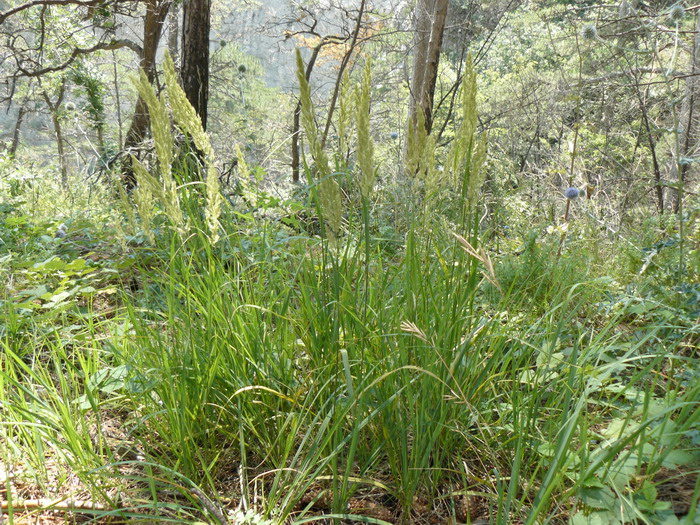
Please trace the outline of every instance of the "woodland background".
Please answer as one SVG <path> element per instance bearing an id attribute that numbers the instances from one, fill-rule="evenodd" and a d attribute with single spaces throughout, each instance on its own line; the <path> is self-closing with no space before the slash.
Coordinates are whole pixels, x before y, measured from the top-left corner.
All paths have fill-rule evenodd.
<path id="1" fill-rule="evenodd" d="M 343 523 L 700 523 L 700 361 L 700 183 L 700 6 L 668 1 L 442 0 L 249 0 L 0 0 L 0 517 L 10 522 Z"/>

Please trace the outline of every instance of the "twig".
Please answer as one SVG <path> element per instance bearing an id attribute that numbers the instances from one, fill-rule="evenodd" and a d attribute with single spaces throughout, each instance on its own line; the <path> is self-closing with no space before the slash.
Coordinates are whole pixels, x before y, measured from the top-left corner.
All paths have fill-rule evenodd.
<path id="1" fill-rule="evenodd" d="M 11 509 L 16 510 L 47 510 L 70 511 L 106 511 L 110 509 L 106 506 L 89 500 L 68 499 L 62 498 L 55 499 L 43 498 L 37 499 L 14 499 L 11 501 L 0 501 L 0 508 L 4 511 Z"/>
<path id="2" fill-rule="evenodd" d="M 357 21 L 347 53 L 343 57 L 339 69 L 335 84 L 321 141 L 321 148 L 325 146 L 338 96 L 344 72 L 357 45 L 359 33 L 362 25 L 362 20 L 364 13 L 366 4 L 366 0 L 361 0 Z"/>
<path id="3" fill-rule="evenodd" d="M 222 525 L 230 525 L 229 521 L 225 515 L 223 509 L 216 503 L 209 498 L 209 497 L 196 487 L 191 487 L 190 491 L 202 504 L 217 520 Z"/>

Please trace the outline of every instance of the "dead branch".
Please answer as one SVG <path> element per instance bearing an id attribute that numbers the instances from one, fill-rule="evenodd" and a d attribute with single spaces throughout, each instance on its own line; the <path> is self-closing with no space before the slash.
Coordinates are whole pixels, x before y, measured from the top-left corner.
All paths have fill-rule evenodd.
<path id="1" fill-rule="evenodd" d="M 21 66 L 18 67 L 19 76 L 30 77 L 39 77 L 49 73 L 64 70 L 69 66 L 80 56 L 90 54 L 97 51 L 104 50 L 114 50 L 123 48 L 127 48 L 131 49 L 141 57 L 143 53 L 142 47 L 130 40 L 126 39 L 114 39 L 107 42 L 100 42 L 88 48 L 74 48 L 70 56 L 67 60 L 60 64 L 36 70 L 28 70 Z"/>
<path id="2" fill-rule="evenodd" d="M 0 13 L 0 24 L 4 22 L 9 17 L 33 7 L 55 5 L 62 6 L 71 5 L 81 7 L 94 7 L 102 3 L 104 0 L 33 0 L 26 3 L 7 10 L 7 11 Z"/>
<path id="3" fill-rule="evenodd" d="M 16 511 L 21 510 L 30 511 L 34 510 L 59 511 L 105 511 L 110 510 L 107 506 L 87 500 L 70 499 L 60 498 L 57 499 L 43 498 L 37 499 L 13 499 L 12 502 L 8 501 L 0 501 L 0 509 L 6 511 L 11 508 Z"/>

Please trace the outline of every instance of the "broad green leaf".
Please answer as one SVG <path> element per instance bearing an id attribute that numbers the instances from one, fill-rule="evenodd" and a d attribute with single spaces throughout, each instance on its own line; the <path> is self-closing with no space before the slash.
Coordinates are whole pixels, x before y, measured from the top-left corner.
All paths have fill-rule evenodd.
<path id="1" fill-rule="evenodd" d="M 604 487 L 600 488 L 584 488 L 579 493 L 579 497 L 585 505 L 594 509 L 610 510 L 614 508 L 617 501 L 616 497 L 612 490 L 608 487 Z"/>
<path id="2" fill-rule="evenodd" d="M 617 515 L 617 514 L 611 511 L 598 511 L 586 514 L 582 511 L 580 511 L 575 514 L 571 520 L 571 525 L 620 525 L 622 522 Z"/>

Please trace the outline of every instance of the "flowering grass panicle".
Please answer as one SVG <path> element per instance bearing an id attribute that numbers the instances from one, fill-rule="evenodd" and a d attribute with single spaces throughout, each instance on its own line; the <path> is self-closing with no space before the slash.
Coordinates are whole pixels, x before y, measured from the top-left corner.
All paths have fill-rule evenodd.
<path id="1" fill-rule="evenodd" d="M 118 183 L 114 185 L 118 188 L 119 198 L 123 211 L 126 215 L 128 225 L 132 232 L 135 232 L 137 229 L 137 224 L 136 217 L 132 203 L 129 199 L 126 191 L 122 183 Z M 116 221 L 119 229 L 121 225 L 121 221 Z"/>
<path id="2" fill-rule="evenodd" d="M 255 194 L 250 187 L 250 170 L 246 161 L 245 157 L 238 143 L 236 144 L 234 149 L 236 154 L 238 175 L 237 184 L 237 191 L 240 191 L 240 194 L 252 202 L 256 199 Z"/>
<path id="3" fill-rule="evenodd" d="M 488 142 L 486 133 L 477 139 L 475 147 L 470 160 L 469 175 L 469 182 L 466 193 L 468 203 L 470 206 L 475 204 L 479 192 L 484 183 L 486 176 L 486 171 L 483 167 L 485 163 L 487 155 L 487 146 Z"/>
<path id="4" fill-rule="evenodd" d="M 435 139 L 427 132 L 425 122 L 425 116 L 422 110 L 417 109 L 415 122 L 409 123 L 406 141 L 406 147 L 405 170 L 408 175 L 427 182 L 433 179 L 432 175 L 435 169 Z"/>
<path id="5" fill-rule="evenodd" d="M 184 219 L 180 206 L 180 202 L 176 184 L 172 174 L 172 164 L 174 145 L 170 120 L 164 98 L 159 98 L 142 70 L 134 83 L 140 95 L 146 103 L 151 121 L 151 129 L 160 171 L 161 183 L 151 176 L 143 176 L 147 171 L 139 162 L 133 159 L 134 170 L 141 173 L 139 185 L 148 184 L 149 198 L 139 197 L 142 205 L 136 204 L 143 221 L 142 208 L 148 201 L 155 205 L 155 200 L 159 201 L 174 227 L 179 231 L 183 232 Z"/>
<path id="6" fill-rule="evenodd" d="M 132 157 L 132 163 L 138 186 L 134 193 L 134 199 L 144 233 L 153 242 L 153 221 L 157 214 L 157 204 L 159 204 L 173 227 L 182 236 L 190 230 L 189 221 L 183 213 L 180 201 L 179 189 L 172 174 L 172 168 L 175 146 L 165 96 L 158 97 L 145 75 L 142 71 L 140 76 L 134 80 L 135 87 L 145 102 L 149 112 L 159 170 L 160 180 L 150 173 L 146 167 L 137 159 Z M 205 217 L 209 234 L 209 240 L 213 243 L 218 242 L 220 227 L 218 220 L 221 210 L 222 199 L 217 171 L 213 162 L 213 151 L 209 138 L 203 129 L 200 119 L 178 83 L 173 62 L 166 50 L 164 67 L 168 99 L 175 122 L 180 129 L 190 137 L 203 156 L 206 168 L 206 196 Z M 133 212 L 128 198 L 125 193 L 121 197 L 130 222 L 134 222 Z"/>
<path id="7" fill-rule="evenodd" d="M 338 131 L 339 149 L 340 155 L 344 157 L 348 153 L 349 147 L 349 140 L 350 130 L 352 123 L 352 113 L 354 109 L 355 93 L 351 88 L 351 84 L 348 75 L 346 73 L 341 84 L 340 91 L 340 95 L 338 101 L 338 118 L 337 125 Z"/>
<path id="8" fill-rule="evenodd" d="M 214 244 L 220 239 L 220 228 L 219 219 L 221 212 L 221 205 L 223 200 L 220 189 L 220 183 L 218 178 L 218 174 L 213 164 L 210 164 L 207 175 L 206 186 L 206 203 L 205 214 L 211 242 Z"/>
<path id="9" fill-rule="evenodd" d="M 310 150 L 320 175 L 322 179 L 331 173 L 327 156 L 319 140 L 317 127 L 315 122 L 314 109 L 311 97 L 310 85 L 305 75 L 305 70 L 301 54 L 297 49 L 297 76 L 300 88 L 301 114 L 301 120 L 302 126 L 306 135 Z"/>
<path id="10" fill-rule="evenodd" d="M 185 133 L 191 137 L 194 142 L 196 147 L 200 150 L 206 159 L 212 159 L 213 153 L 210 141 L 203 128 L 201 119 L 193 107 L 188 100 L 184 91 L 178 82 L 174 64 L 170 55 L 166 50 L 164 65 L 164 70 L 168 96 L 172 112 L 176 125 Z"/>
<path id="11" fill-rule="evenodd" d="M 483 167 L 487 154 L 487 138 L 485 134 L 477 135 L 476 131 L 478 114 L 476 103 L 477 86 L 476 81 L 476 74 L 471 55 L 468 55 L 462 80 L 460 96 L 460 113 L 461 121 L 447 159 L 445 174 L 445 181 L 455 186 L 461 183 L 463 192 L 468 206 L 472 206 L 485 179 L 485 171 Z"/>
<path id="12" fill-rule="evenodd" d="M 202 153 L 206 168 L 206 199 L 205 216 L 211 242 L 216 243 L 220 237 L 220 226 L 218 221 L 221 211 L 222 198 L 220 184 L 217 171 L 214 165 L 214 155 L 210 140 L 203 128 L 201 119 L 187 99 L 185 92 L 178 83 L 174 65 L 171 56 L 166 50 L 164 69 L 168 95 L 175 123 L 185 133 L 192 138 L 197 149 Z"/>
<path id="13" fill-rule="evenodd" d="M 134 82 L 139 94 L 146 103 L 150 117 L 152 134 L 154 141 L 162 179 L 165 186 L 174 185 L 171 172 L 174 144 L 170 119 L 167 110 L 164 98 L 158 98 L 145 73 L 140 70 L 140 75 Z"/>
<path id="14" fill-rule="evenodd" d="M 296 53 L 297 67 L 297 76 L 300 87 L 301 115 L 301 122 L 306 135 L 310 150 L 317 167 L 319 176 L 318 193 L 320 205 L 325 220 L 333 233 L 337 233 L 340 229 L 342 218 L 342 198 L 340 188 L 336 180 L 332 178 L 327 155 L 318 137 L 318 132 L 315 121 L 313 105 L 311 99 L 310 85 L 305 75 L 305 70 L 300 51 L 298 49 Z"/>
<path id="15" fill-rule="evenodd" d="M 156 215 L 156 208 L 155 204 L 154 191 L 157 193 L 162 204 L 164 204 L 164 194 L 159 183 L 137 159 L 132 156 L 132 162 L 134 173 L 136 177 L 138 185 L 134 193 L 134 199 L 141 223 L 142 230 L 151 244 L 156 240 L 153 231 L 153 221 Z"/>
<path id="16" fill-rule="evenodd" d="M 243 184 L 247 183 L 250 176 L 250 171 L 244 155 L 241 149 L 239 144 L 235 144 L 235 150 L 237 162 L 237 166 L 239 178 Z"/>
<path id="17" fill-rule="evenodd" d="M 371 138 L 370 131 L 370 111 L 371 69 L 371 62 L 369 57 L 366 62 L 362 82 L 359 88 L 356 92 L 356 122 L 358 141 L 358 156 L 357 160 L 361 173 L 359 181 L 360 190 L 363 198 L 368 198 L 375 182 L 374 161 L 374 145 Z"/>
<path id="18" fill-rule="evenodd" d="M 460 111 L 461 122 L 457 132 L 448 156 L 446 175 L 452 178 L 455 183 L 459 180 L 467 156 L 472 143 L 477 121 L 476 102 L 476 75 L 473 67 L 471 55 L 468 55 L 464 75 L 463 73 L 460 95 L 461 106 Z"/>
<path id="19" fill-rule="evenodd" d="M 477 123 L 476 94 L 477 90 L 476 81 L 476 75 L 470 53 L 467 58 L 461 86 L 460 97 L 461 106 L 460 111 L 461 122 L 449 153 L 446 169 L 446 175 L 456 184 L 462 177 L 461 175 L 465 167 L 465 163 L 472 147 Z"/>

